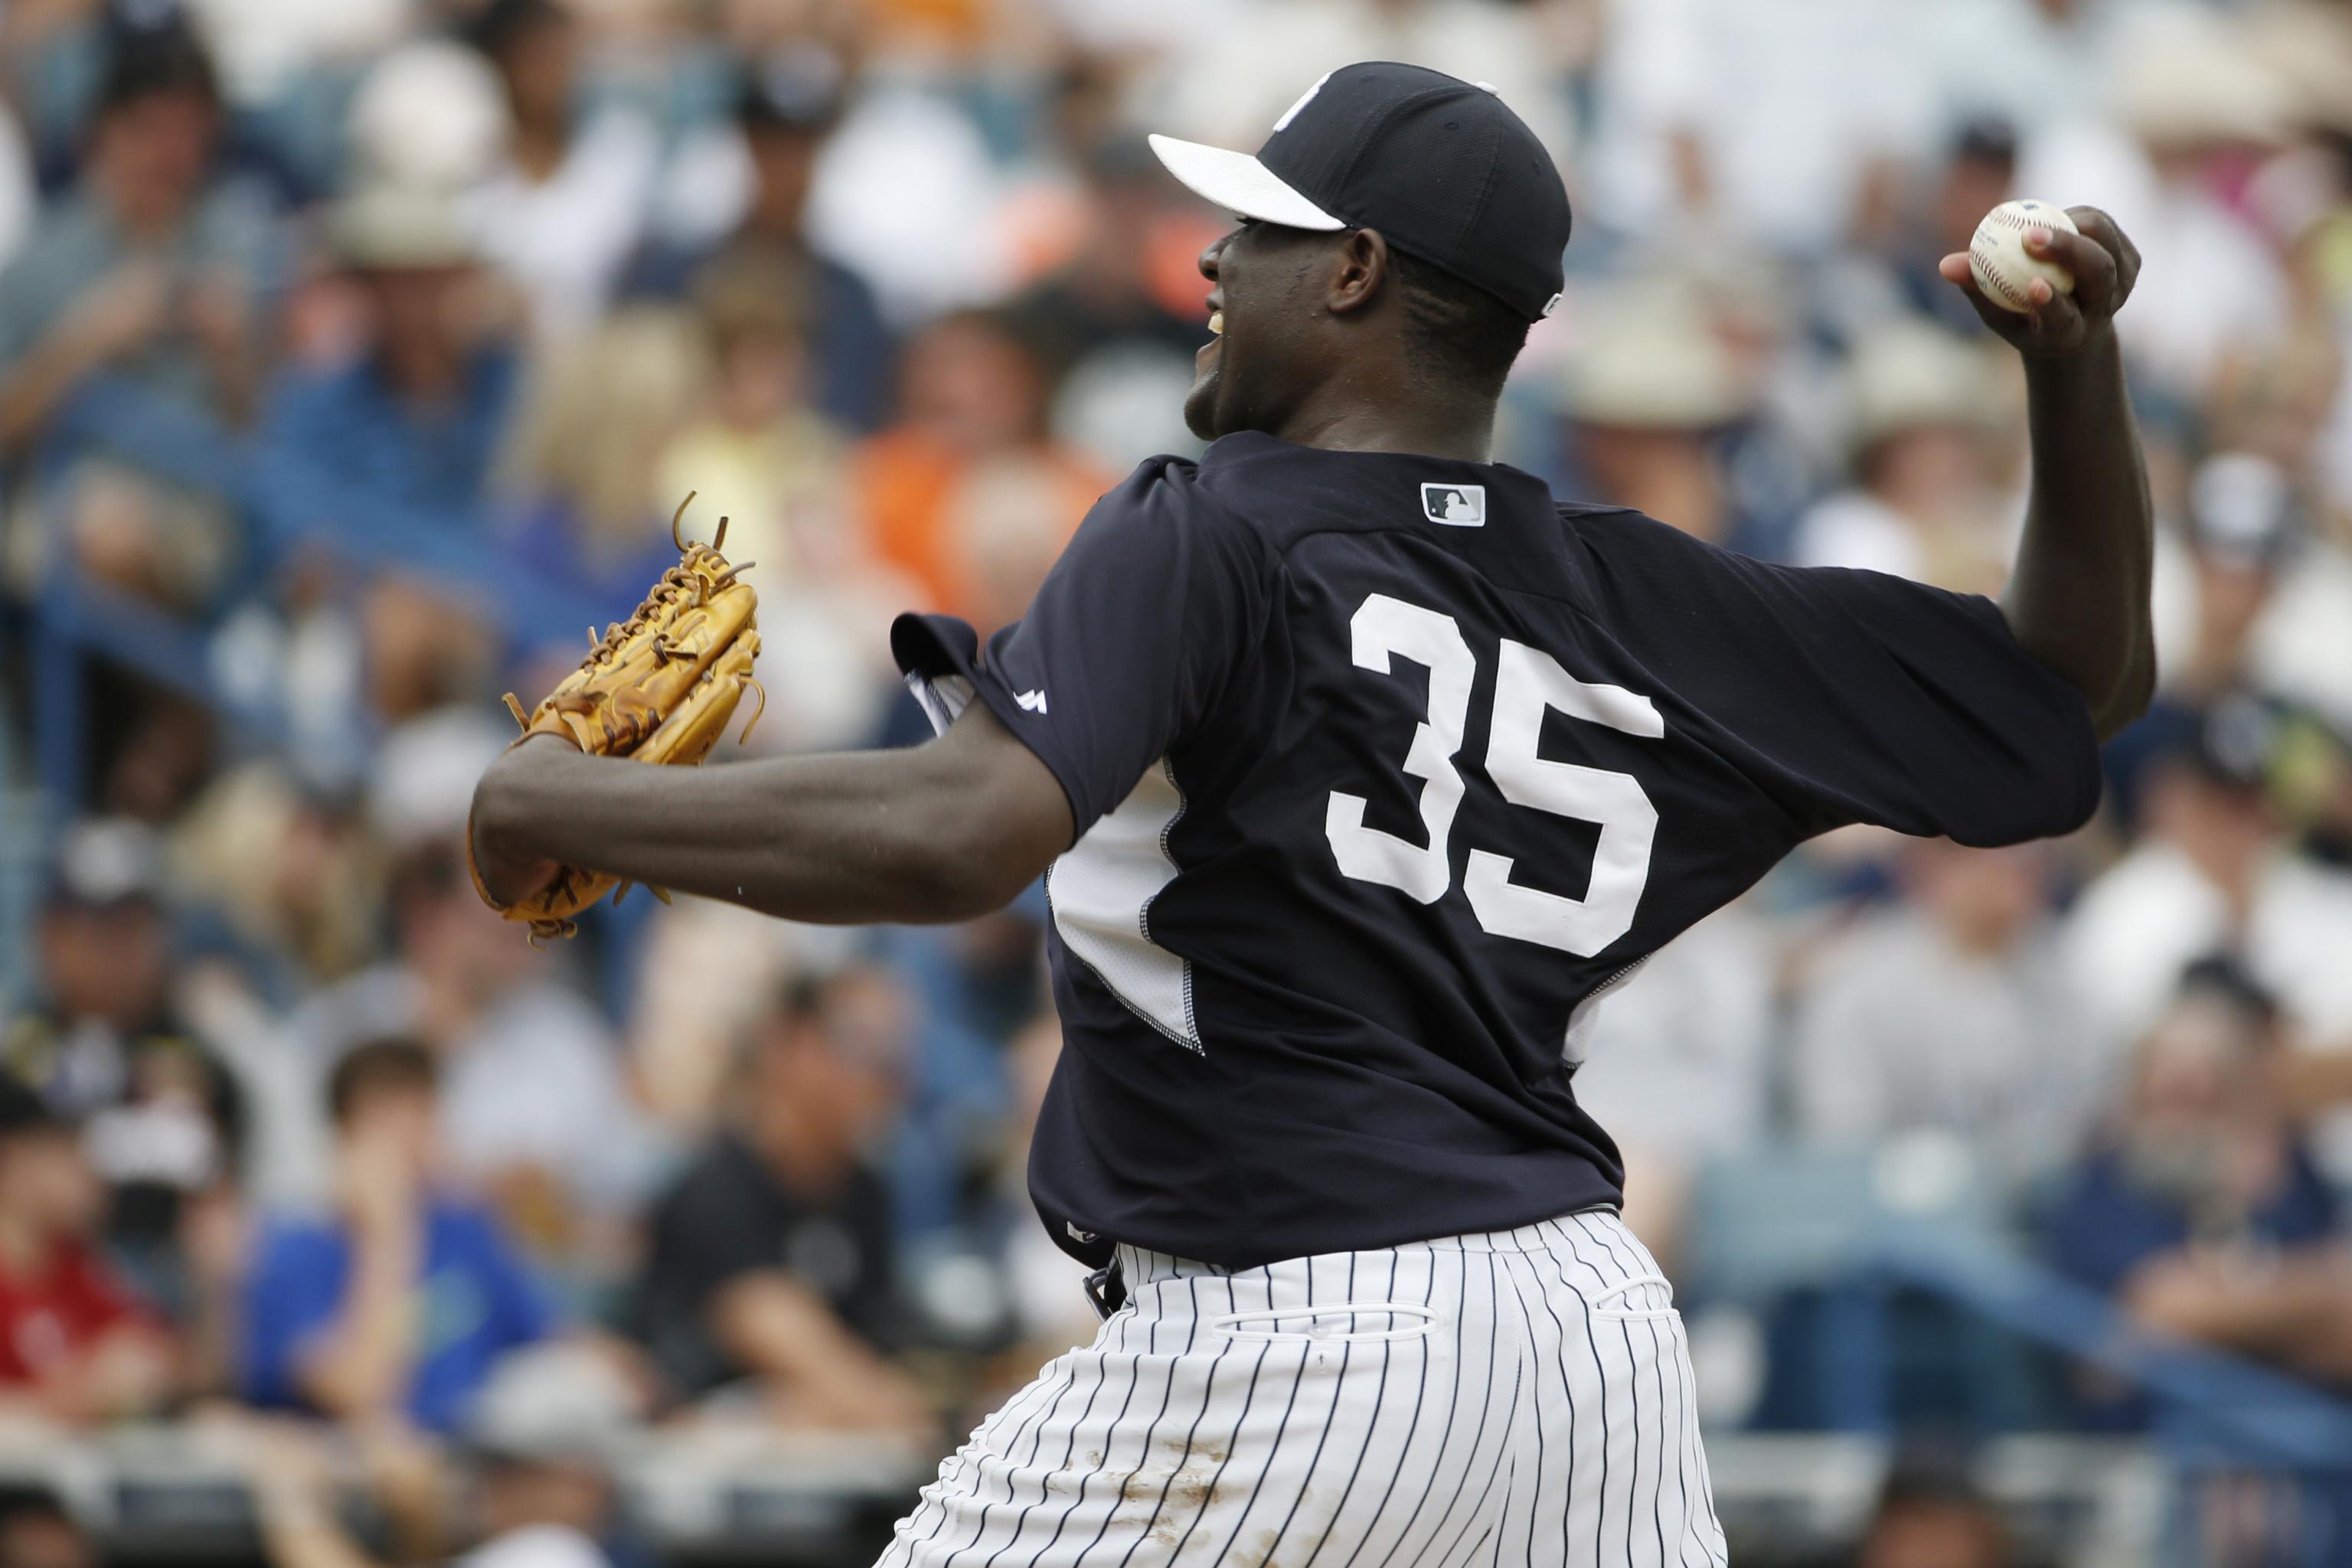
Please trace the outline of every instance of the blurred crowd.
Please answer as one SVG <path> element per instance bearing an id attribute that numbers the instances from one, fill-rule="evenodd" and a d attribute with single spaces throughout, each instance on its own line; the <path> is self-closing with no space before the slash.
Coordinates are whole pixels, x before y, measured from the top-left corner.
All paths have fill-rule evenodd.
<path id="1" fill-rule="evenodd" d="M 1498 458 L 1747 552 L 1998 593 L 2022 513 L 2022 379 L 1935 266 L 2008 195 L 2105 206 L 2148 258 L 2121 329 L 2157 489 L 2161 697 L 2110 749 L 2107 805 L 2074 839 L 1986 852 L 1856 830 L 1825 838 L 1655 960 L 1601 1015 L 1577 1089 L 1627 1153 L 1631 1220 L 1703 1306 L 1710 1230 L 1769 1221 L 1711 1200 L 1709 1174 L 1778 1150 L 1864 1160 L 1885 1189 L 1978 1194 L 2008 1236 L 2146 1324 L 2343 1387 L 2352 1369 L 2352 4 L 2318 0 L 11 0 L 0 28 L 0 1406 L 26 1424 L 323 1416 L 387 1459 L 546 1410 L 536 1384 L 597 1394 L 561 1432 L 647 1422 L 884 1431 L 929 1447 L 1091 1324 L 1076 1278 L 1025 1212 L 1025 1128 L 1058 1043 L 1041 978 L 1042 895 L 960 929 L 825 932 L 638 896 L 545 952 L 479 905 L 460 847 L 472 780 L 511 734 L 497 695 L 541 691 L 667 563 L 673 510 L 702 538 L 720 516 L 761 598 L 768 713 L 751 751 L 908 744 L 927 733 L 887 658 L 887 617 L 908 606 L 1013 620 L 1094 497 L 1147 454 L 1198 452 L 1178 413 L 1207 313 L 1194 258 L 1223 226 L 1158 170 L 1145 129 L 1252 148 L 1301 87 L 1349 58 L 1403 58 L 1491 82 L 1557 152 L 1577 204 L 1567 303 L 1537 329 L 1507 394 Z M 601 1494 L 562 1463 L 513 1464 L 504 1515 L 594 1561 Z M 288 1563 L 351 1563 L 295 1445 L 272 1443 L 277 1551 Z M 2085 1383 L 2063 1418 L 2128 1426 L 2131 1401 Z"/>

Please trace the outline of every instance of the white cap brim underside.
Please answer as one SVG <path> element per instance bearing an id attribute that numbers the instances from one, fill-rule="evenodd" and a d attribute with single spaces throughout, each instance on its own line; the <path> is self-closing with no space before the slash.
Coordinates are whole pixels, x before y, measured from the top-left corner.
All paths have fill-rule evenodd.
<path id="1" fill-rule="evenodd" d="M 1343 220 L 1329 215 L 1271 173 L 1254 155 L 1151 133 L 1147 141 L 1168 171 L 1181 184 L 1212 205 L 1246 217 L 1291 227 L 1331 231 L 1349 226 Z"/>

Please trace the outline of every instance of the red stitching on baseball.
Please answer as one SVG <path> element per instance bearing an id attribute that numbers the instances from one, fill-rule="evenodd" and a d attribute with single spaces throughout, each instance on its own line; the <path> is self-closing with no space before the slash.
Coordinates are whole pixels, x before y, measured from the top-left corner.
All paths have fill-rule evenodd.
<path id="1" fill-rule="evenodd" d="M 2003 300 L 2011 301 L 2021 311 L 2029 307 L 2031 301 L 1992 258 L 1989 247 L 1982 252 L 1972 247 L 1971 256 L 1988 278 L 1997 286 L 1996 290 Z"/>

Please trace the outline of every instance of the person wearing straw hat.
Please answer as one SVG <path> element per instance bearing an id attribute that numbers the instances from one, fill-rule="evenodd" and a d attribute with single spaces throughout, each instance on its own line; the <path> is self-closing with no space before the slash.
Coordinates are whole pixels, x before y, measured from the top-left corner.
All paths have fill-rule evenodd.
<path id="1" fill-rule="evenodd" d="M 1964 591 L 1996 592 L 2007 574 L 2014 539 L 1990 473 L 1990 450 L 1993 429 L 2009 407 L 1984 352 L 1925 320 L 1895 320 L 1874 328 L 1858 342 L 1847 368 L 1847 440 L 1853 482 L 1812 508 L 1799 523 L 1791 556 L 1801 564 L 1870 569 Z"/>
<path id="2" fill-rule="evenodd" d="M 365 185 L 330 210 L 327 246 L 364 303 L 365 345 L 359 356 L 328 369 L 291 372 L 275 389 L 265 426 L 268 437 L 339 485 L 433 513 L 453 523 L 466 521 L 485 492 L 515 398 L 520 361 L 510 336 L 510 315 L 449 196 L 428 184 L 384 182 Z"/>

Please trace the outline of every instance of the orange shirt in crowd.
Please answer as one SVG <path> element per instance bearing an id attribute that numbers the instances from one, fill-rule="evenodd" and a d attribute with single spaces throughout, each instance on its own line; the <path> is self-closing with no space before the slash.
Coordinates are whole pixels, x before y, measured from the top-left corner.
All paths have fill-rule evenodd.
<path id="1" fill-rule="evenodd" d="M 921 585 L 932 609 L 971 619 L 984 633 L 1018 616 L 1027 597 L 1096 500 L 1114 482 L 1111 477 L 1070 450 L 1048 444 L 977 459 L 916 428 L 903 427 L 877 435 L 862 445 L 853 458 L 852 481 L 866 547 L 876 559 L 905 573 Z M 1018 509 L 1025 537 L 1010 541 L 1001 521 L 1009 505 Z"/>

